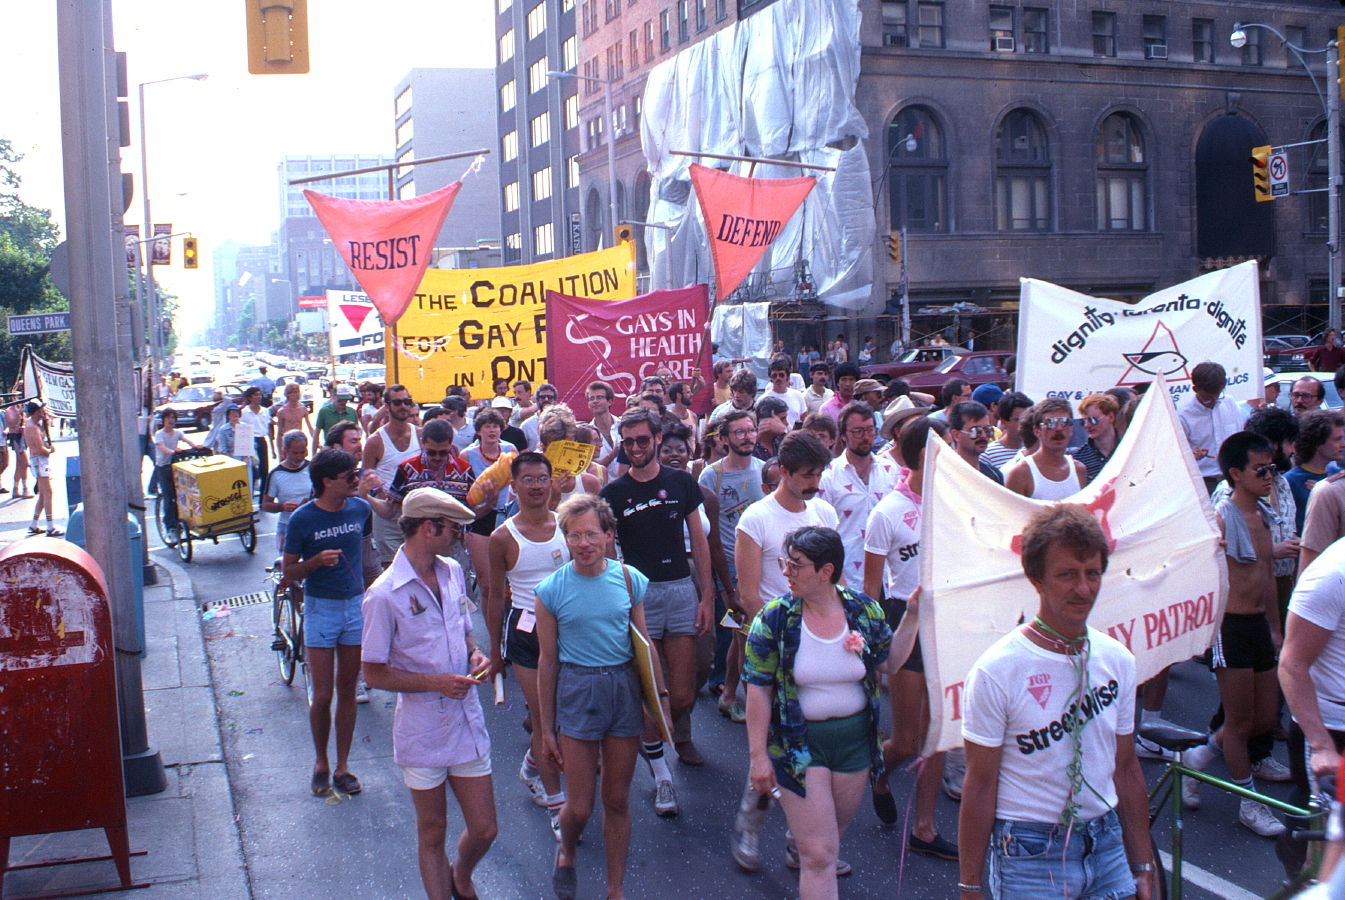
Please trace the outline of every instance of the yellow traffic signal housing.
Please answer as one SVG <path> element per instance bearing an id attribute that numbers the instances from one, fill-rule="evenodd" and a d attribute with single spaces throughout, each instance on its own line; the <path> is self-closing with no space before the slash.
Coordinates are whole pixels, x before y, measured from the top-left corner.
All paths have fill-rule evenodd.
<path id="1" fill-rule="evenodd" d="M 252 74 L 304 74 L 309 72 L 307 0 L 245 0 L 248 54 L 248 71 Z"/>
<path id="2" fill-rule="evenodd" d="M 1275 199 L 1270 190 L 1268 164 L 1268 160 L 1273 148 L 1270 145 L 1254 147 L 1251 152 L 1252 174 L 1255 198 L 1257 202 L 1271 201 Z"/>
<path id="3" fill-rule="evenodd" d="M 198 248 L 198 240 L 194 237 L 185 237 L 183 241 L 183 265 L 185 269 L 197 269 L 199 265 Z"/>
<path id="4" fill-rule="evenodd" d="M 622 223 L 615 226 L 614 233 L 616 243 L 621 243 L 628 242 L 633 240 L 633 226 L 627 223 Z"/>
<path id="5" fill-rule="evenodd" d="M 902 260 L 902 250 L 901 237 L 900 233 L 891 233 L 887 238 L 887 242 L 890 260 L 894 263 L 900 263 Z"/>

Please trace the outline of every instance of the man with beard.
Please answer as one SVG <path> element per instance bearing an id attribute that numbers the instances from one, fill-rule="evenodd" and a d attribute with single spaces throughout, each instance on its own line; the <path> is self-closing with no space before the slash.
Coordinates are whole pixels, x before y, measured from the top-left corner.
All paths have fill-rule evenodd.
<path id="1" fill-rule="evenodd" d="M 622 448 L 630 463 L 627 472 L 601 489 L 600 494 L 617 516 L 616 534 L 625 562 L 650 579 L 642 601 L 648 633 L 667 669 L 670 706 L 674 719 L 689 712 L 695 701 L 695 637 L 708 633 L 713 623 L 713 592 L 708 542 L 700 521 L 703 496 L 691 474 L 661 466 L 658 459 L 662 427 L 658 416 L 646 409 L 627 410 L 618 425 Z M 656 783 L 655 809 L 660 816 L 672 816 L 678 813 L 676 794 L 657 732 L 647 721 L 642 751 Z M 703 757 L 690 739 L 675 744 L 680 760 L 689 766 L 703 765 Z M 697 584 L 693 582 L 683 542 L 684 532 L 690 535 Z"/>
<path id="2" fill-rule="evenodd" d="M 1029 412 L 1033 424 L 1033 433 L 1038 442 L 1038 450 L 1010 467 L 1005 473 L 1005 485 L 1014 492 L 1034 499 L 1051 500 L 1062 500 L 1077 493 L 1087 481 L 1086 469 L 1082 464 L 1068 455 L 1066 451 L 1073 427 L 1072 409 L 1068 401 L 1062 398 L 1048 398 L 1037 403 Z"/>
<path id="3" fill-rule="evenodd" d="M 998 484 L 1003 484 L 1003 477 L 999 470 L 989 463 L 981 461 L 981 455 L 986 452 L 993 433 L 989 410 L 981 403 L 974 401 L 966 401 L 955 404 L 948 415 L 955 447 L 959 456 L 967 463 Z"/>
<path id="4" fill-rule="evenodd" d="M 824 363 L 818 362 L 811 365 L 808 371 L 810 381 L 810 385 L 803 393 L 806 409 L 805 417 L 817 412 L 832 399 L 833 391 L 827 386 L 830 376 L 829 367 Z"/>
<path id="5" fill-rule="evenodd" d="M 1324 388 L 1321 381 L 1311 376 L 1304 376 L 1291 384 L 1290 395 L 1291 407 L 1296 416 L 1319 409 L 1324 399 Z"/>
<path id="6" fill-rule="evenodd" d="M 847 584 L 858 585 L 863 584 L 864 542 L 867 520 L 874 506 L 896 486 L 900 476 L 900 468 L 890 456 L 871 453 L 878 433 L 874 411 L 865 403 L 854 401 L 844 407 L 837 418 L 839 437 L 844 449 L 831 463 L 821 479 L 819 495 L 835 509 L 840 519 L 836 527 L 845 545 L 844 577 Z"/>
<path id="7" fill-rule="evenodd" d="M 385 387 L 383 398 L 389 417 L 388 422 L 370 435 L 363 449 L 363 467 L 376 473 L 383 485 L 391 485 L 401 463 L 418 455 L 421 449 L 416 405 L 406 388 L 398 383 Z M 403 540 L 396 512 L 387 516 L 380 514 L 374 517 L 373 534 L 380 559 L 384 566 L 388 566 Z"/>

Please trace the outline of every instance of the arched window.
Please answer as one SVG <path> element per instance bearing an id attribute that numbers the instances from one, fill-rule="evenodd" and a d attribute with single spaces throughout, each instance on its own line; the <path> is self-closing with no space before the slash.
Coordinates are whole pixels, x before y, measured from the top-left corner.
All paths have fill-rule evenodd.
<path id="1" fill-rule="evenodd" d="M 1015 110 L 1006 116 L 1000 125 L 996 140 L 997 161 L 996 172 L 996 228 L 1001 231 L 1049 231 L 1052 227 L 1051 200 L 1051 170 L 1050 151 L 1045 131 L 1036 115 L 1026 110 Z"/>
<path id="2" fill-rule="evenodd" d="M 1132 115 L 1116 112 L 1103 121 L 1095 139 L 1097 230 L 1102 231 L 1150 231 L 1149 212 L 1149 164 L 1139 123 Z"/>
<path id="3" fill-rule="evenodd" d="M 585 243 L 587 251 L 594 251 L 604 246 L 603 239 L 604 228 L 603 223 L 603 209 L 602 198 L 596 188 L 589 188 L 585 205 L 586 233 Z"/>
<path id="4" fill-rule="evenodd" d="M 1216 117 L 1203 128 L 1197 143 L 1195 157 L 1197 233 L 1197 255 L 1207 268 L 1225 265 L 1231 260 L 1273 256 L 1275 250 L 1275 203 L 1255 201 L 1252 179 L 1252 167 L 1248 162 L 1252 148 L 1270 143 L 1264 132 L 1248 119 L 1234 113 Z"/>
<path id="5" fill-rule="evenodd" d="M 634 205 L 632 218 L 641 221 L 648 220 L 651 196 L 651 178 L 647 170 L 642 169 L 636 177 L 634 192 Z M 641 274 L 647 273 L 649 269 L 644 239 L 645 226 L 636 224 L 634 232 L 636 247 L 637 272 Z"/>
<path id="6" fill-rule="evenodd" d="M 887 143 L 891 213 L 891 225 L 894 230 L 904 227 L 914 232 L 944 232 L 948 230 L 946 183 L 948 166 L 943 133 L 932 113 L 923 107 L 909 107 L 899 113 L 889 125 Z"/>

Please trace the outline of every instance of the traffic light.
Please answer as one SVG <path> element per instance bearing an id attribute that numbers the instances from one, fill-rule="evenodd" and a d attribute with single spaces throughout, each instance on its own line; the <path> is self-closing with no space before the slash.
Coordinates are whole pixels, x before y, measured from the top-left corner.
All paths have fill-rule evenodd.
<path id="1" fill-rule="evenodd" d="M 307 0 L 245 0 L 248 55 L 248 71 L 252 74 L 304 74 L 309 72 Z"/>
<path id="2" fill-rule="evenodd" d="M 1254 147 L 1251 152 L 1252 173 L 1255 198 L 1257 202 L 1271 201 L 1275 199 L 1271 193 L 1269 181 L 1268 160 L 1273 148 L 1270 145 Z"/>
<path id="3" fill-rule="evenodd" d="M 614 232 L 616 243 L 621 243 L 633 241 L 633 226 L 627 223 L 620 223 L 615 227 Z"/>
<path id="4" fill-rule="evenodd" d="M 183 240 L 183 265 L 185 269 L 197 269 L 199 264 L 197 239 L 194 237 L 185 237 Z"/>
<path id="5" fill-rule="evenodd" d="M 901 264 L 902 258 L 902 250 L 901 237 L 900 233 L 891 233 L 887 238 L 887 243 L 889 258 L 893 263 Z"/>

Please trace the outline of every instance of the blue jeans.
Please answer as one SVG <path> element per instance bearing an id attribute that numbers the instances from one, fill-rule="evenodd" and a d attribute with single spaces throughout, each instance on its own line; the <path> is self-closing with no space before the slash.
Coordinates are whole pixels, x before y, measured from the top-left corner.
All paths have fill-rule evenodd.
<path id="1" fill-rule="evenodd" d="M 1051 897 L 1063 900 L 1116 900 L 1133 895 L 1136 889 L 1122 841 L 1122 831 L 1117 814 L 1113 811 L 1092 820 L 1076 823 L 1071 830 L 1057 824 L 996 820 L 991 834 L 986 885 L 990 896 L 996 900 L 1034 900 Z"/>

